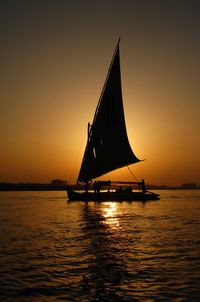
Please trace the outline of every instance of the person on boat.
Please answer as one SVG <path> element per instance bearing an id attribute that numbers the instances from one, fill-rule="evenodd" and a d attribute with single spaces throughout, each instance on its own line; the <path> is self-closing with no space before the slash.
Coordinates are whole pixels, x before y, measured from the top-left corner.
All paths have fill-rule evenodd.
<path id="1" fill-rule="evenodd" d="M 146 185 L 144 179 L 142 179 L 141 184 L 142 193 L 144 193 L 144 195 L 147 191 Z"/>
<path id="2" fill-rule="evenodd" d="M 96 181 L 95 181 L 93 185 L 94 193 L 100 193 L 100 190 L 101 186 L 100 182 Z"/>
<path id="3" fill-rule="evenodd" d="M 93 184 L 94 193 L 97 193 L 97 183 L 96 180 Z"/>
<path id="4" fill-rule="evenodd" d="M 87 181 L 85 184 L 85 192 L 88 193 L 88 189 L 89 185 Z"/>

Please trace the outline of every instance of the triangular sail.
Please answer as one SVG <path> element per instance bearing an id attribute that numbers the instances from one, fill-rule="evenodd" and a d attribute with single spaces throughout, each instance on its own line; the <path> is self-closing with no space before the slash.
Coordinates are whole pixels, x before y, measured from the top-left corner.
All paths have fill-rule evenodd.
<path id="1" fill-rule="evenodd" d="M 93 122 L 88 132 L 88 139 L 78 179 L 79 182 L 86 182 L 119 168 L 138 162 L 139 160 L 134 154 L 130 146 L 127 135 L 125 121 L 123 105 L 121 83 L 120 66 L 119 43 L 118 42 L 111 64 L 108 74 L 95 114 Z"/>

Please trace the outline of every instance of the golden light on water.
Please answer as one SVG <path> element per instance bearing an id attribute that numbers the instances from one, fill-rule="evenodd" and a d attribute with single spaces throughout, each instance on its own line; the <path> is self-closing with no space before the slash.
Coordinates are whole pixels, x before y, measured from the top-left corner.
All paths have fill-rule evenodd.
<path id="1" fill-rule="evenodd" d="M 102 216 L 105 218 L 104 222 L 105 224 L 113 229 L 115 229 L 119 227 L 119 221 L 118 214 L 119 210 L 118 207 L 118 203 L 116 202 L 111 202 L 113 203 L 107 202 L 109 203 L 103 203 L 103 205 L 101 209 L 102 212 Z"/>

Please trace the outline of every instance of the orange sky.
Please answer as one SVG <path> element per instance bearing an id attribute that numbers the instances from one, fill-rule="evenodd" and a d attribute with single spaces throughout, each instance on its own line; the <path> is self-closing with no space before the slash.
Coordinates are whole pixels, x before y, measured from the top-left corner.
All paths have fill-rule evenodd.
<path id="1" fill-rule="evenodd" d="M 0 181 L 48 182 L 55 178 L 67 179 L 74 183 L 77 177 L 86 142 L 87 122 L 93 120 L 94 113 L 114 50 L 119 36 L 121 36 L 121 65 L 123 96 L 128 136 L 133 150 L 138 157 L 146 160 L 130 167 L 138 179 L 145 178 L 148 183 L 174 185 L 189 182 L 200 183 L 200 140 L 199 136 L 200 90 L 199 82 L 200 74 L 200 9 L 198 1 L 193 0 L 189 1 L 127 1 L 77 1 L 33 1 L 0 1 L 0 35 L 1 39 L 0 58 L 1 67 L 0 72 L 1 83 L 0 94 L 0 139 L 1 143 L 0 154 Z M 130 177 L 126 176 L 127 170 L 111 175 L 115 178 Z M 104 178 L 111 178 L 107 174 Z"/>

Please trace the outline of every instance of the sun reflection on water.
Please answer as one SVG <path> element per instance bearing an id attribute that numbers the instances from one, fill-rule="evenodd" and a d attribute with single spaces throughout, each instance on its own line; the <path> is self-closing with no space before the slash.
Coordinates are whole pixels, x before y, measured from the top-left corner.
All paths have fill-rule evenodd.
<path id="1" fill-rule="evenodd" d="M 115 229 L 119 227 L 119 220 L 118 213 L 119 209 L 118 208 L 118 204 L 115 202 L 111 202 L 113 203 L 107 202 L 109 203 L 104 203 L 101 209 L 102 211 L 102 216 L 105 218 L 104 223 L 105 224 L 113 229 Z"/>

